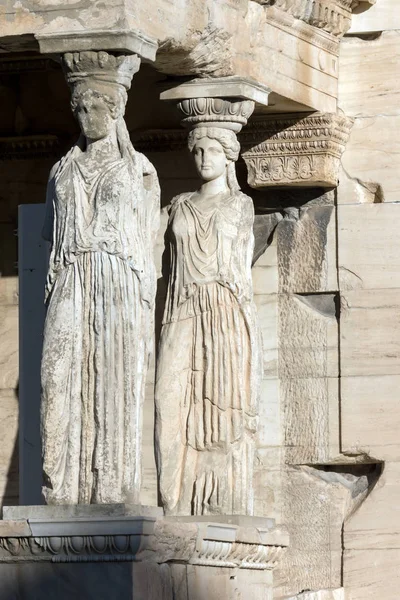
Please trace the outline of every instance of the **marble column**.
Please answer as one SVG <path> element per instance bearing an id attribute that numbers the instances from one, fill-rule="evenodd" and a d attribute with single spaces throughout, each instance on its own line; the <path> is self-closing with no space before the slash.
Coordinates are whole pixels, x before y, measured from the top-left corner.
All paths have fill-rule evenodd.
<path id="1" fill-rule="evenodd" d="M 123 117 L 132 77 L 139 70 L 140 60 L 138 56 L 89 51 L 65 53 L 62 58 L 63 69 L 71 92 L 71 107 L 82 131 L 76 144 L 51 170 L 47 189 L 46 214 L 43 236 L 52 243 L 46 289 L 47 316 L 45 325 L 42 364 L 41 430 L 44 480 L 43 493 L 48 504 L 74 504 L 138 502 L 141 477 L 142 408 L 147 367 L 153 341 L 153 319 L 156 279 L 152 248 L 159 221 L 159 187 L 156 172 L 147 159 L 133 149 Z"/>
<path id="2" fill-rule="evenodd" d="M 252 199 L 241 192 L 236 176 L 235 165 L 240 148 L 236 135 L 247 122 L 254 109 L 254 101 L 217 97 L 184 98 L 178 106 L 183 116 L 182 124 L 189 129 L 188 145 L 202 183 L 198 189 L 177 196 L 171 201 L 167 233 L 169 261 L 168 291 L 157 361 L 155 400 L 156 410 L 156 454 L 161 498 L 166 514 L 181 515 L 253 515 L 253 472 L 255 443 L 258 424 L 260 383 L 262 374 L 260 333 L 252 289 L 251 268 L 254 246 L 254 209 Z"/>

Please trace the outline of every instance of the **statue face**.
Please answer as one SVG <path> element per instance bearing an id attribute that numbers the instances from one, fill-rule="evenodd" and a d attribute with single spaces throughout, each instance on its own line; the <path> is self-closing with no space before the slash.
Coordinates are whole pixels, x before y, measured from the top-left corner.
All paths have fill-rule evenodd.
<path id="1" fill-rule="evenodd" d="M 109 105 L 101 92 L 95 89 L 87 89 L 80 94 L 75 101 L 75 106 L 74 113 L 79 123 L 82 132 L 87 139 L 96 140 L 102 139 L 111 133 L 115 126 L 116 120 Z"/>
<path id="2" fill-rule="evenodd" d="M 211 181 L 217 178 L 226 172 L 226 168 L 228 163 L 223 147 L 217 140 L 206 137 L 204 137 L 197 142 L 193 150 L 193 154 L 197 172 L 204 181 Z"/>

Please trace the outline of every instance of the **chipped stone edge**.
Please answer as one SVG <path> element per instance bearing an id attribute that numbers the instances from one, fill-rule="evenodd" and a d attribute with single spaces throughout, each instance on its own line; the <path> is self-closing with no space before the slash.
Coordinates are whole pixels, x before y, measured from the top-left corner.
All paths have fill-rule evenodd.
<path id="1" fill-rule="evenodd" d="M 154 62 L 158 46 L 157 41 L 140 32 L 120 29 L 111 31 L 107 30 L 77 31 L 54 33 L 44 33 L 36 34 L 35 37 L 39 45 L 40 52 L 43 54 L 63 54 L 67 52 L 92 51 L 112 51 L 125 52 L 129 54 L 136 54 L 141 57 L 143 61 Z"/>

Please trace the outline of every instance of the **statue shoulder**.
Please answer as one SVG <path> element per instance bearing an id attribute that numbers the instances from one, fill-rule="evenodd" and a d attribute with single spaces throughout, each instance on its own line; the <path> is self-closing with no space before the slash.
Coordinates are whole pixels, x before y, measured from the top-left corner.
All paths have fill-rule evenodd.
<path id="1" fill-rule="evenodd" d="M 54 178 L 56 173 L 60 167 L 61 161 L 62 160 L 59 160 L 53 165 L 50 171 L 48 180 L 49 180 L 50 183 Z"/>
<path id="2" fill-rule="evenodd" d="M 147 157 L 143 154 L 135 150 L 134 151 L 136 155 L 139 160 L 142 167 L 142 171 L 144 176 L 149 175 L 157 175 L 155 167 L 153 165 Z"/>
<path id="3" fill-rule="evenodd" d="M 168 207 L 168 210 L 169 214 L 177 208 L 181 203 L 183 201 L 190 197 L 192 194 L 192 192 L 185 192 L 174 197 L 171 201 Z"/>
<path id="4" fill-rule="evenodd" d="M 253 199 L 251 197 L 239 190 L 235 195 L 241 215 L 241 221 L 243 225 L 252 225 L 254 221 L 254 213 L 255 215 Z"/>

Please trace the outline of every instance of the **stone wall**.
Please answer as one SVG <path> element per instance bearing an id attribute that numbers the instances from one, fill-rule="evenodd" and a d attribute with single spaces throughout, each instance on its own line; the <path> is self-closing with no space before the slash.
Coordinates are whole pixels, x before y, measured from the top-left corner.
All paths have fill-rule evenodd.
<path id="1" fill-rule="evenodd" d="M 398 500 L 400 480 L 399 405 L 400 365 L 400 241 L 398 230 L 400 215 L 400 187 L 399 183 L 400 151 L 398 131 L 400 124 L 399 92 L 400 52 L 400 17 L 396 0 L 380 0 L 368 11 L 353 18 L 352 37 L 345 37 L 341 42 L 339 88 L 339 108 L 356 119 L 343 160 L 343 171 L 338 192 L 338 263 L 343 316 L 340 329 L 342 390 L 341 401 L 343 451 L 347 453 L 363 453 L 385 463 L 383 473 L 377 485 L 361 507 L 344 525 L 344 586 L 349 600 L 366 600 L 374 598 L 397 599 L 399 586 L 399 521 Z"/>

